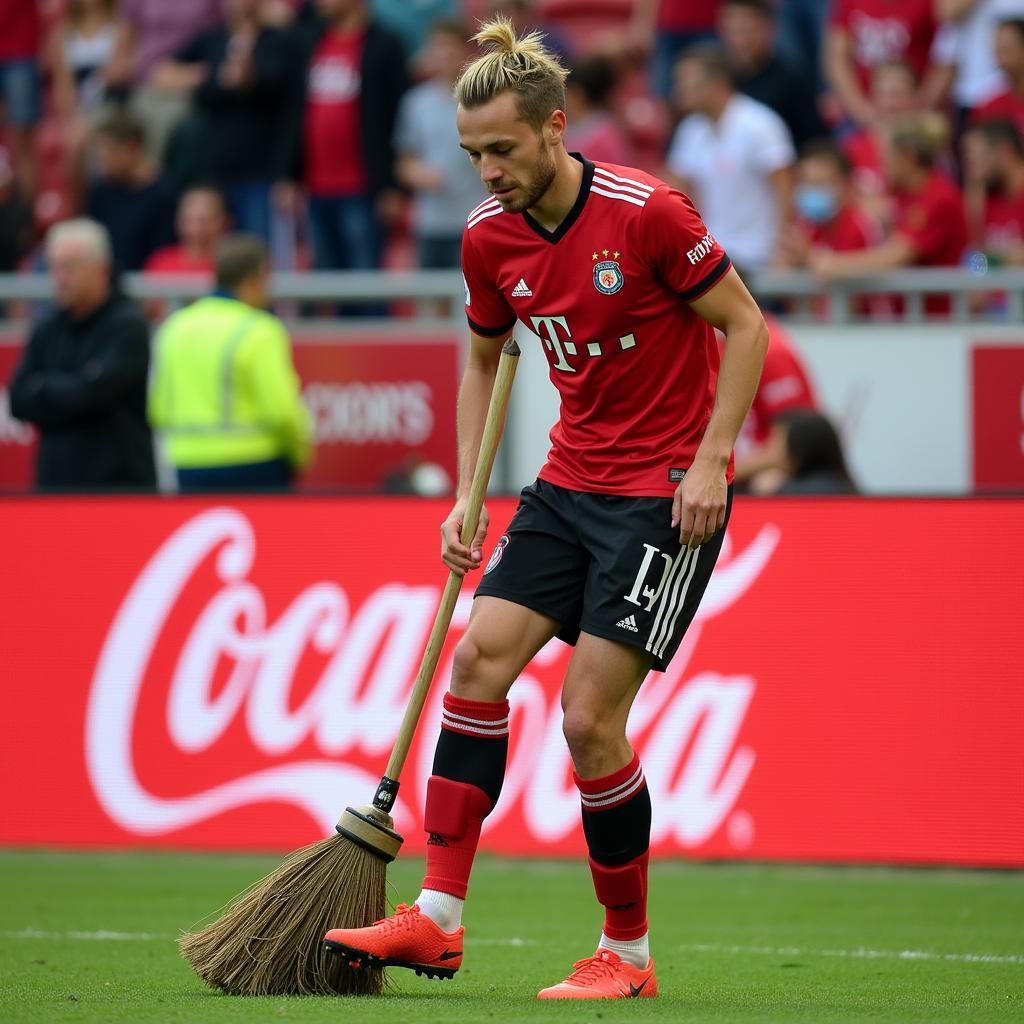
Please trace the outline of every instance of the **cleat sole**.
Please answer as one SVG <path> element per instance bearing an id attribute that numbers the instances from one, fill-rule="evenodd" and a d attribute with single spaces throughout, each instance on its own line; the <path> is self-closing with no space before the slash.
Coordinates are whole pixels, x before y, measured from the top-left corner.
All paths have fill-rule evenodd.
<path id="1" fill-rule="evenodd" d="M 368 968 L 379 969 L 386 967 L 400 967 L 413 970 L 417 976 L 425 976 L 431 979 L 452 980 L 458 968 L 449 968 L 400 960 L 391 958 L 383 958 L 332 940 L 324 940 L 323 944 L 325 949 L 340 956 L 347 958 L 349 966 L 354 969 Z"/>

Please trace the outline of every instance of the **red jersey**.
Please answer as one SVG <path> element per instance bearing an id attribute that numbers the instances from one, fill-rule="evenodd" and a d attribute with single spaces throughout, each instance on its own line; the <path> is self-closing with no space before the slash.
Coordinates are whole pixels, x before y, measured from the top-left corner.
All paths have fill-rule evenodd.
<path id="1" fill-rule="evenodd" d="M 876 195 L 886 190 L 883 166 L 882 148 L 878 137 L 871 131 L 864 129 L 858 129 L 844 138 L 841 144 L 842 151 L 853 166 L 853 181 L 858 190 L 867 195 Z"/>
<path id="2" fill-rule="evenodd" d="M 849 36 L 854 64 L 862 89 L 868 91 L 872 70 L 879 65 L 896 60 L 907 61 L 920 79 L 928 67 L 931 48 L 937 25 L 933 9 L 934 0 L 836 0 L 830 21 L 834 27 L 844 30 Z"/>
<path id="3" fill-rule="evenodd" d="M 0 0 L 0 61 L 34 58 L 38 57 L 41 44 L 41 34 L 40 21 L 36 0 Z"/>
<path id="4" fill-rule="evenodd" d="M 171 245 L 159 249 L 148 258 L 143 267 L 143 273 L 160 274 L 174 274 L 210 277 L 214 275 L 214 261 L 212 257 L 194 258 L 182 245 Z"/>
<path id="5" fill-rule="evenodd" d="M 637 496 L 671 496 L 694 457 L 710 419 L 720 360 L 713 330 L 689 305 L 723 277 L 731 263 L 686 196 L 649 174 L 633 168 L 583 160 L 583 178 L 576 204 L 554 232 L 548 232 L 527 213 L 507 215 L 493 198 L 471 211 L 463 236 L 462 265 L 466 283 L 466 311 L 472 331 L 484 336 L 505 336 L 519 319 L 539 337 L 562 403 L 559 419 L 550 433 L 551 448 L 539 478 L 573 490 Z"/>
<path id="6" fill-rule="evenodd" d="M 858 251 L 883 242 L 882 234 L 876 222 L 861 208 L 852 205 L 842 207 L 832 221 L 822 224 L 806 224 L 802 225 L 811 243 L 815 246 L 826 248 L 836 252 Z"/>
<path id="7" fill-rule="evenodd" d="M 770 341 L 760 382 L 742 432 L 741 437 L 758 444 L 764 443 L 770 435 L 773 421 L 783 413 L 795 410 L 812 410 L 817 408 L 817 403 L 809 377 L 787 333 L 778 320 L 766 315 Z"/>
<path id="8" fill-rule="evenodd" d="M 365 194 L 368 189 L 368 176 L 363 155 L 360 109 L 361 67 L 364 32 L 344 33 L 329 31 L 319 43 L 311 61 L 308 80 L 308 96 L 305 120 L 305 165 L 307 190 L 314 196 L 349 196 Z"/>
<path id="9" fill-rule="evenodd" d="M 1024 135 L 1024 99 L 1008 91 L 994 97 L 973 110 L 971 116 L 971 124 L 977 124 L 993 120 L 1009 120 L 1016 124 L 1020 132 Z"/>
<path id="10" fill-rule="evenodd" d="M 716 25 L 717 14 L 722 0 L 660 0 L 657 10 L 656 21 L 657 26 L 661 31 L 688 32 L 713 31 Z"/>
<path id="11" fill-rule="evenodd" d="M 1024 188 L 1015 197 L 1001 193 L 990 194 L 986 198 L 984 212 L 984 226 L 983 249 L 990 257 L 994 257 L 1001 261 L 1005 260 L 1010 250 L 1021 246 L 1024 241 Z"/>
<path id="12" fill-rule="evenodd" d="M 897 192 L 894 197 L 896 209 L 896 220 L 894 231 L 908 241 L 915 249 L 914 266 L 958 266 L 968 245 L 969 235 L 961 194 L 955 184 L 940 172 L 932 172 L 918 193 Z M 924 305 L 925 313 L 947 314 L 951 308 L 949 297 L 940 294 L 926 296 Z"/>

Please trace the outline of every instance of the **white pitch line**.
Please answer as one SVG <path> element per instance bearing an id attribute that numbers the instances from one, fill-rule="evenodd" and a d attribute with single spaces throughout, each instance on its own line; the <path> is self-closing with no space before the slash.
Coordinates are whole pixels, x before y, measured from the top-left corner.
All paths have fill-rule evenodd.
<path id="1" fill-rule="evenodd" d="M 686 952 L 733 955 L 762 955 L 791 957 L 798 956 L 814 956 L 855 959 L 888 959 L 908 961 L 936 961 L 1002 964 L 1024 964 L 1024 955 L 1010 954 L 946 953 L 918 950 L 879 950 L 863 948 L 849 949 L 827 949 L 819 950 L 784 947 L 696 944 L 677 946 L 680 951 Z"/>
<path id="2" fill-rule="evenodd" d="M 480 945 L 489 945 L 515 947 L 522 947 L 536 944 L 536 940 L 525 939 L 518 937 L 509 937 L 507 938 L 473 938 L 467 939 L 467 943 L 471 946 Z"/>
<path id="3" fill-rule="evenodd" d="M 165 934 L 140 932 L 126 932 L 105 930 L 89 931 L 48 931 L 30 928 L 20 930 L 0 932 L 0 937 L 6 939 L 25 940 L 76 941 L 173 941 L 173 937 Z M 536 944 L 534 940 L 517 937 L 505 938 L 474 938 L 469 940 L 471 946 L 484 945 L 515 947 L 523 947 Z"/>
<path id="4" fill-rule="evenodd" d="M 163 934 L 139 932 L 125 932 L 104 930 L 90 931 L 47 931 L 29 928 L 16 931 L 8 931 L 0 932 L 5 939 L 44 940 L 103 941 L 172 941 L 171 937 Z"/>

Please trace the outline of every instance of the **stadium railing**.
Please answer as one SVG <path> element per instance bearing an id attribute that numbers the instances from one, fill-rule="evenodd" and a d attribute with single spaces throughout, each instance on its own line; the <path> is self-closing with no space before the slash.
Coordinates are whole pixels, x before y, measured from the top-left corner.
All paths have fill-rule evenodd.
<path id="1" fill-rule="evenodd" d="M 1024 323 L 1024 268 L 999 268 L 980 271 L 960 268 L 921 268 L 848 279 L 825 284 L 807 272 L 765 272 L 748 275 L 748 283 L 762 302 L 775 304 L 792 319 L 836 323 L 848 323 L 879 319 L 861 315 L 860 298 L 866 295 L 901 297 L 903 310 L 893 321 L 917 323 L 926 321 L 925 297 L 938 294 L 951 296 L 953 321 Z M 415 315 L 463 323 L 464 282 L 460 273 L 449 271 L 377 272 L 294 272 L 274 274 L 273 291 L 276 302 L 310 303 L 411 300 Z M 163 300 L 168 310 L 208 292 L 208 286 L 195 278 L 130 274 L 122 278 L 126 291 L 141 299 Z M 43 301 L 50 297 L 50 284 L 46 274 L 0 275 L 0 304 L 16 301 Z M 438 300 L 447 302 L 447 311 L 439 315 L 435 307 Z M 982 305 L 978 297 L 998 297 Z"/>

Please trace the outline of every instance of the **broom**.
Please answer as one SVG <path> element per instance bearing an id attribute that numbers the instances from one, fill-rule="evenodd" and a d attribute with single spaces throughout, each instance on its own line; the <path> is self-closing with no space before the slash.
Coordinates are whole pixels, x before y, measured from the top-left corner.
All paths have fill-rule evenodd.
<path id="1" fill-rule="evenodd" d="M 336 834 L 291 853 L 273 873 L 253 885 L 229 904 L 221 917 L 198 932 L 184 934 L 178 942 L 182 955 L 206 983 L 231 995 L 376 994 L 384 988 L 383 970 L 354 970 L 341 958 L 323 949 L 323 936 L 330 928 L 362 928 L 385 915 L 386 864 L 394 860 L 403 842 L 390 814 L 398 794 L 400 775 L 432 681 L 462 583 L 462 576 L 450 572 L 388 765 L 370 806 L 347 807 L 336 827 Z M 475 536 L 521 349 L 511 337 L 502 349 L 461 532 L 462 543 L 468 546 Z"/>

